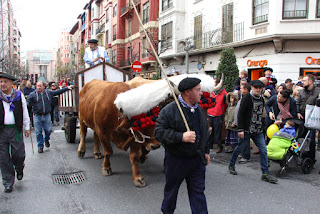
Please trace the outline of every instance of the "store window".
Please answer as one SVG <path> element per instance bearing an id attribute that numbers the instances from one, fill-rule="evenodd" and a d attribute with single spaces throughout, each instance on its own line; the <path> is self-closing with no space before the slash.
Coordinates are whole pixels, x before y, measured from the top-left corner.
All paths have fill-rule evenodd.
<path id="1" fill-rule="evenodd" d="M 306 76 L 304 75 L 310 74 L 314 75 L 316 80 L 315 79 L 315 83 L 319 88 L 320 86 L 320 67 L 318 68 L 300 68 L 300 76 Z"/>
<path id="2" fill-rule="evenodd" d="M 292 19 L 307 18 L 307 1 L 309 0 L 283 0 L 283 19 Z"/>
<path id="3" fill-rule="evenodd" d="M 253 24 L 256 24 L 266 22 L 268 21 L 269 2 L 269 1 L 270 0 L 254 0 L 253 5 L 253 10 L 254 14 L 253 15 Z"/>

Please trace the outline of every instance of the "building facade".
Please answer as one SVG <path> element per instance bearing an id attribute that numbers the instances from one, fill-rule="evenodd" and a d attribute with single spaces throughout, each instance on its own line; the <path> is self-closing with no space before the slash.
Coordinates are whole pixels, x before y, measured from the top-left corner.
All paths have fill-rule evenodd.
<path id="1" fill-rule="evenodd" d="M 251 79 L 256 79 L 263 75 L 263 67 L 272 67 L 279 82 L 284 82 L 285 79 L 290 78 L 297 82 L 299 76 L 309 73 L 315 74 L 319 81 L 320 71 L 320 43 L 319 39 L 320 33 L 320 0 L 220 0 L 216 1 L 202 0 L 185 1 L 181 0 L 161 0 L 159 7 L 159 21 L 160 41 L 161 58 L 167 72 L 173 69 L 179 70 L 183 73 L 206 73 L 214 75 L 218 67 L 221 50 L 226 47 L 234 47 L 239 70 L 247 70 Z"/>
<path id="2" fill-rule="evenodd" d="M 0 0 L 0 58 L 0 72 L 6 72 L 12 74 L 18 78 L 21 78 L 21 75 L 19 74 L 20 62 L 20 41 L 21 33 L 18 28 L 16 20 L 14 18 L 13 8 L 10 0 Z"/>
<path id="3" fill-rule="evenodd" d="M 57 81 L 56 70 L 56 50 L 34 50 L 30 51 L 27 51 L 25 55 L 24 63 L 29 74 L 28 80 L 29 79 L 34 83 L 40 80 L 45 82 L 49 81 Z"/>

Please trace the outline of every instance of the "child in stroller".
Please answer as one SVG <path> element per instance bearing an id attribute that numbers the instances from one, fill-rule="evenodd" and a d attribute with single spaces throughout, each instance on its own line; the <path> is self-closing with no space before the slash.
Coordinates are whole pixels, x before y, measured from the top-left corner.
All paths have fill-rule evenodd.
<path id="1" fill-rule="evenodd" d="M 306 138 L 309 136 L 305 132 L 303 121 L 296 119 L 291 119 L 284 122 L 286 124 L 284 128 L 274 134 L 271 139 L 267 147 L 267 153 L 269 159 L 280 163 L 281 168 L 277 173 L 278 177 L 279 176 L 283 175 L 287 167 L 295 167 L 300 164 L 303 173 L 308 174 L 313 168 L 313 161 L 305 155 L 309 150 L 310 139 Z"/>

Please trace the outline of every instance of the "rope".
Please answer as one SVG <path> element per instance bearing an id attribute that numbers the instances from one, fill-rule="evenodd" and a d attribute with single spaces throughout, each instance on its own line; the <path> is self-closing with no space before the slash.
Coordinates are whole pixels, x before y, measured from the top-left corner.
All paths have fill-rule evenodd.
<path id="1" fill-rule="evenodd" d="M 135 139 L 135 142 L 137 142 L 141 144 L 143 144 L 145 141 L 145 139 L 150 139 L 150 136 L 147 136 L 143 134 L 139 131 L 138 131 L 141 136 L 143 139 L 141 142 L 134 133 L 134 132 L 130 126 L 130 130 Z"/>

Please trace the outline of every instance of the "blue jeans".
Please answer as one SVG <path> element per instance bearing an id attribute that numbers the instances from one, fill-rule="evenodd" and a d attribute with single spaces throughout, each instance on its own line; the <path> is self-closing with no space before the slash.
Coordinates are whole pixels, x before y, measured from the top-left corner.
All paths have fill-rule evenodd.
<path id="1" fill-rule="evenodd" d="M 240 139 L 239 137 L 239 142 L 234 150 L 230 159 L 230 161 L 229 165 L 231 166 L 235 166 L 238 156 L 240 153 L 244 152 L 244 150 L 247 144 L 251 145 L 250 144 L 250 138 L 251 138 L 259 149 L 260 153 L 260 162 L 262 173 L 264 174 L 269 172 L 268 167 L 268 163 L 267 150 L 265 140 L 263 133 L 261 133 L 257 135 L 253 135 L 246 133 L 244 133 L 244 139 Z"/>
<path id="2" fill-rule="evenodd" d="M 59 112 L 58 105 L 57 105 L 53 107 L 53 111 L 54 119 L 56 122 L 59 122 Z"/>
<path id="3" fill-rule="evenodd" d="M 43 148 L 44 146 L 44 141 L 49 141 L 52 128 L 51 125 L 51 118 L 50 114 L 44 115 L 38 115 L 34 114 L 33 116 L 34 122 L 35 131 L 36 135 L 37 143 L 38 148 Z M 45 136 L 43 137 L 42 131 L 44 130 Z"/>

